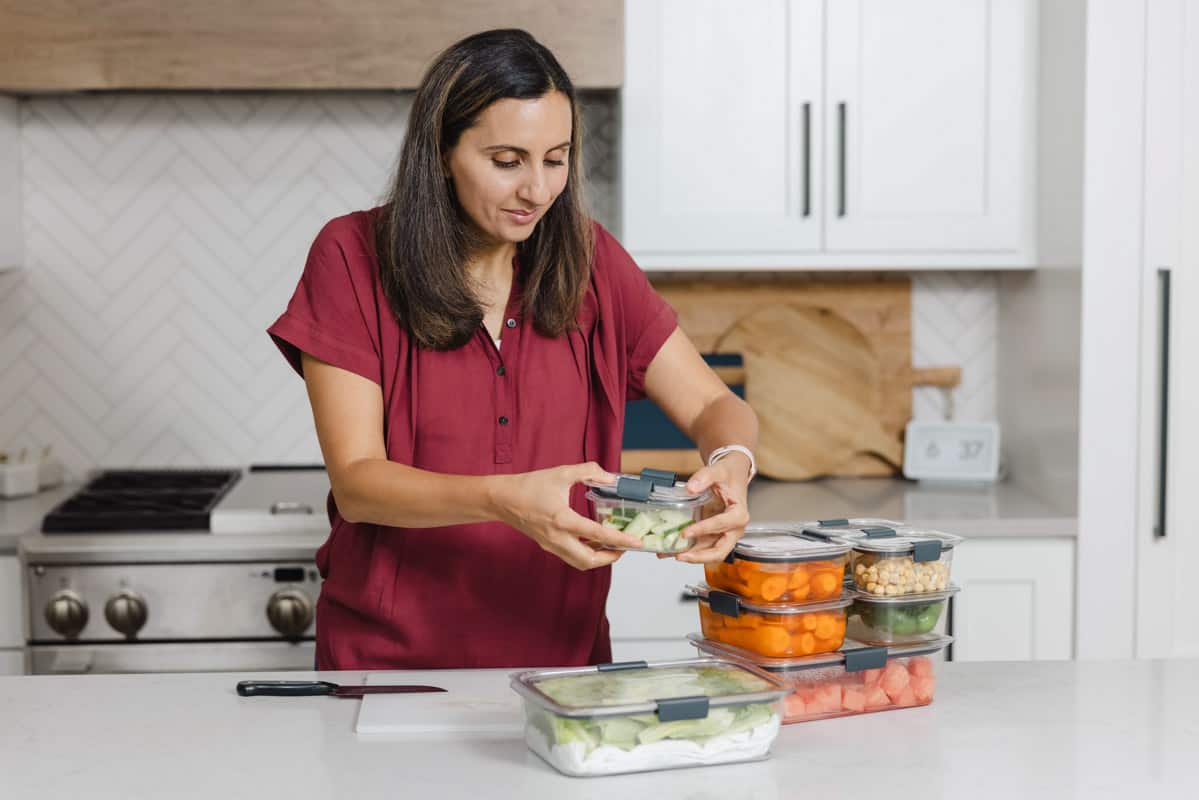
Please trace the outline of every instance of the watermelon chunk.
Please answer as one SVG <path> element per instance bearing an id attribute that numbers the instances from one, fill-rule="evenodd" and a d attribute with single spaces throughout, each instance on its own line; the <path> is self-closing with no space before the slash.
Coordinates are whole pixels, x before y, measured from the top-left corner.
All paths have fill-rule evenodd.
<path id="1" fill-rule="evenodd" d="M 855 713 L 860 713 L 865 710 L 866 700 L 866 690 L 858 687 L 844 687 L 842 695 L 842 709 Z"/>

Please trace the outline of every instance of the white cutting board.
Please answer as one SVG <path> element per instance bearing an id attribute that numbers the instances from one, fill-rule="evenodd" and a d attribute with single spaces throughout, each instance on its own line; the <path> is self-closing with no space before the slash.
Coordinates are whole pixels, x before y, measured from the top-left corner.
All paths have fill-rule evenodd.
<path id="1" fill-rule="evenodd" d="M 494 670 L 450 670 L 420 673 L 421 681 L 414 680 L 414 672 L 372 672 L 367 675 L 366 685 L 422 683 L 442 687 L 447 692 L 402 694 L 371 694 L 363 696 L 355 729 L 358 734 L 433 737 L 522 737 L 524 728 L 523 700 L 511 689 L 509 676 L 514 670 Z"/>

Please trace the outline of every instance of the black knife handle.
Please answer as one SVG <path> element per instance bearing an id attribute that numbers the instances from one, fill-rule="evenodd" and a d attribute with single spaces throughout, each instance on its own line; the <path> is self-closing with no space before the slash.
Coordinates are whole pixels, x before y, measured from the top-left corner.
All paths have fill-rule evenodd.
<path id="1" fill-rule="evenodd" d="M 270 680 L 260 681 L 245 680 L 237 683 L 237 694 L 244 697 L 255 696 L 308 696 L 331 695 L 339 688 L 337 684 L 323 681 L 274 681 Z"/>

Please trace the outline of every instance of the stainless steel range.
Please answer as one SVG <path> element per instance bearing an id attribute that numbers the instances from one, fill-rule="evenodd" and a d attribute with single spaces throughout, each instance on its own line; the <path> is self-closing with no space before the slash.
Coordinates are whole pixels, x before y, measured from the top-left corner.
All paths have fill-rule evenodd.
<path id="1" fill-rule="evenodd" d="M 312 669 L 314 654 L 314 610 L 320 582 L 312 557 L 329 532 L 325 503 L 330 484 L 322 468 L 253 467 L 248 470 L 104 470 L 44 518 L 42 533 L 25 537 L 19 545 L 26 590 L 28 666 L 33 674 L 179 671 Z"/>

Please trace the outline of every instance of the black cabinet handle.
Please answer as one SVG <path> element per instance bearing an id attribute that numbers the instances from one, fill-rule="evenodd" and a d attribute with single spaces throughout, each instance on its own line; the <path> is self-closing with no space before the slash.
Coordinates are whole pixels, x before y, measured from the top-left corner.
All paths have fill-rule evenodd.
<path id="1" fill-rule="evenodd" d="M 806 218 L 811 216 L 811 102 L 804 102 L 802 108 L 802 129 L 803 133 L 802 150 L 802 167 L 804 173 L 802 191 L 802 216 Z"/>
<path id="2" fill-rule="evenodd" d="M 1166 520 L 1167 514 L 1169 399 L 1169 372 L 1171 281 L 1171 274 L 1168 266 L 1157 269 L 1159 296 L 1159 319 L 1160 325 L 1159 338 L 1159 410 L 1158 433 L 1157 492 L 1156 521 L 1153 535 L 1157 538 L 1165 538 L 1167 534 Z"/>
<path id="3" fill-rule="evenodd" d="M 844 101 L 838 104 L 838 181 L 839 185 L 838 208 L 838 217 L 846 216 L 847 203 L 846 168 L 847 154 L 846 150 L 847 105 Z"/>

